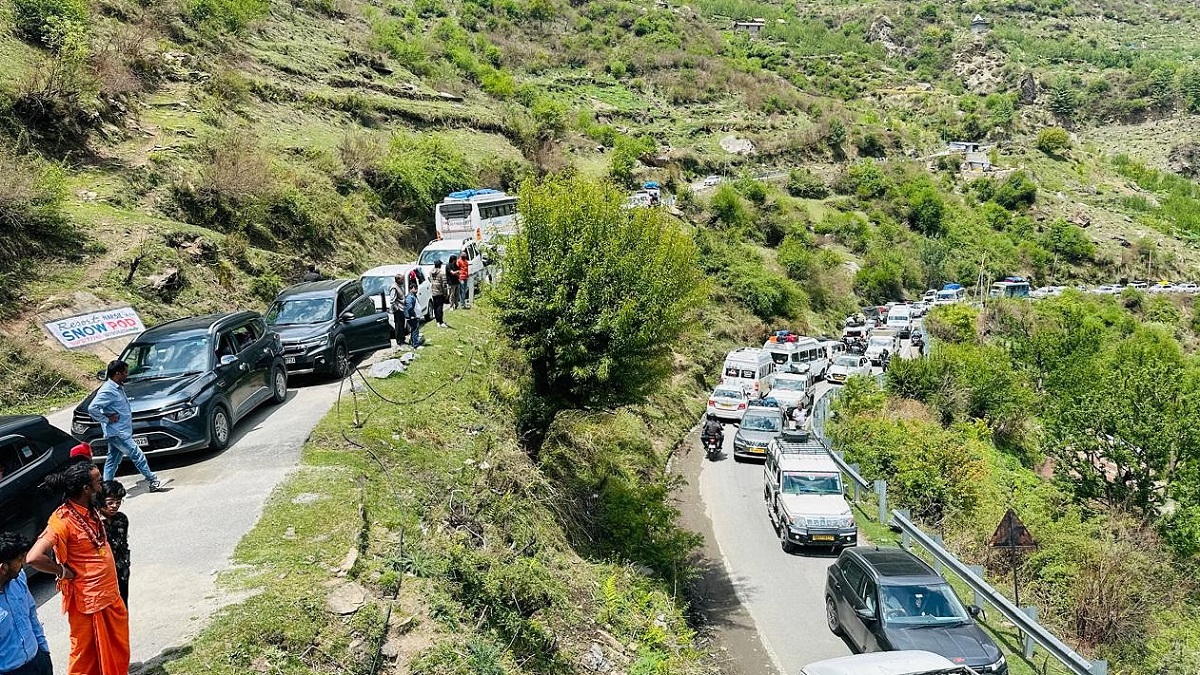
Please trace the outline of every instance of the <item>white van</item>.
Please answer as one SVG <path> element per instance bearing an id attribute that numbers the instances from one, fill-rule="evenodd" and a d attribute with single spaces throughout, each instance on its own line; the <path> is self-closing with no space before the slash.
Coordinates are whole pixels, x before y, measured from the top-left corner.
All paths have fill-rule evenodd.
<path id="1" fill-rule="evenodd" d="M 723 366 L 722 383 L 741 386 L 752 399 L 771 390 L 774 382 L 775 364 L 770 354 L 762 349 L 750 347 L 744 347 L 729 352 Z"/>
<path id="2" fill-rule="evenodd" d="M 886 321 L 886 329 L 895 331 L 900 339 L 908 339 L 911 335 L 914 321 L 912 309 L 910 305 L 898 305 L 890 309 L 888 313 Z"/>
<path id="3" fill-rule="evenodd" d="M 831 365 L 836 358 L 846 353 L 846 346 L 843 342 L 836 340 L 825 340 L 820 343 L 820 347 L 822 354 L 826 361 L 825 375 L 827 374 L 829 365 Z"/>
<path id="4" fill-rule="evenodd" d="M 817 380 L 824 372 L 828 365 L 827 361 L 823 360 L 819 342 L 813 338 L 780 331 L 765 342 L 762 349 L 770 354 L 778 372 L 808 373 Z"/>

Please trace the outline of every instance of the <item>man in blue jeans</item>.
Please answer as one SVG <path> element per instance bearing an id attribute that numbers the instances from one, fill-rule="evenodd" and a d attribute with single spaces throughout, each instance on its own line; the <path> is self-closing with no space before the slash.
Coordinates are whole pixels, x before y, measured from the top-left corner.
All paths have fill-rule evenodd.
<path id="1" fill-rule="evenodd" d="M 416 286 L 409 285 L 407 294 L 404 299 L 403 308 L 403 314 L 407 324 L 407 328 L 411 338 L 410 343 L 414 350 L 421 344 L 421 338 L 419 332 L 421 321 L 417 314 L 417 291 Z"/>
<path id="2" fill-rule="evenodd" d="M 128 377 L 128 366 L 124 361 L 114 360 L 108 364 L 105 382 L 101 385 L 88 408 L 89 415 L 101 424 L 108 449 L 103 471 L 103 480 L 108 481 L 114 479 L 122 459 L 127 456 L 147 481 L 151 492 L 160 490 L 171 479 L 160 480 L 150 469 L 144 454 L 133 440 L 131 407 L 123 386 Z"/>

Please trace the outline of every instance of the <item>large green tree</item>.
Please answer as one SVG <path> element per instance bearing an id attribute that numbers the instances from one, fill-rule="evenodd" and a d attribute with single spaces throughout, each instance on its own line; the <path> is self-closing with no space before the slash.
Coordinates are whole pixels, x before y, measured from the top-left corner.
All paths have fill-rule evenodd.
<path id="1" fill-rule="evenodd" d="M 525 183 L 520 192 L 521 232 L 507 245 L 504 274 L 493 296 L 494 314 L 500 329 L 527 360 L 529 375 L 521 412 L 521 432 L 527 448 L 535 457 L 554 417 L 563 410 L 607 408 L 639 401 L 670 373 L 672 344 L 685 328 L 684 318 L 704 293 L 694 243 L 678 222 L 659 209 L 623 209 L 624 194 L 614 187 L 577 177 Z"/>

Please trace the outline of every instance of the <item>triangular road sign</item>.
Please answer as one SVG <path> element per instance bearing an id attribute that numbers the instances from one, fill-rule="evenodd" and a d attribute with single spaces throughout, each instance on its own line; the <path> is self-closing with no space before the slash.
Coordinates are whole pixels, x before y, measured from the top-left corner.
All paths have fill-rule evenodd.
<path id="1" fill-rule="evenodd" d="M 1013 509 L 1009 508 L 989 541 L 989 546 L 995 548 L 1033 548 L 1037 545 L 1026 527 L 1021 521 Z"/>

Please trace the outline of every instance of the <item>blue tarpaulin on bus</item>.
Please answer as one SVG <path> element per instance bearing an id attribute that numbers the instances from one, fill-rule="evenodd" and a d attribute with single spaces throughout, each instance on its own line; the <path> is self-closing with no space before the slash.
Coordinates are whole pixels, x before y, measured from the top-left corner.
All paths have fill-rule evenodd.
<path id="1" fill-rule="evenodd" d="M 502 194 L 501 191 L 493 189 L 472 189 L 449 193 L 448 198 L 455 199 L 469 199 L 475 196 L 494 194 Z"/>
<path id="2" fill-rule="evenodd" d="M 943 286 L 942 290 L 958 290 L 964 288 L 960 284 L 954 283 L 948 283 Z"/>

